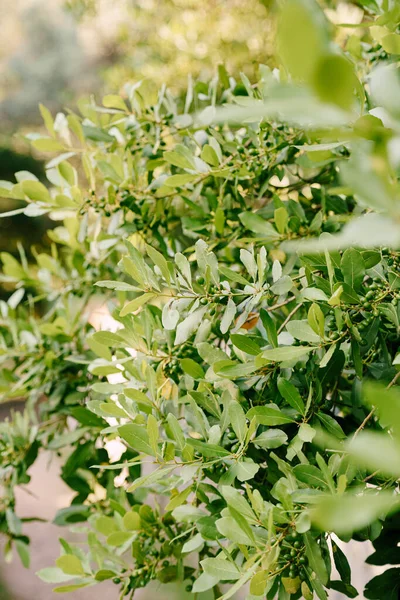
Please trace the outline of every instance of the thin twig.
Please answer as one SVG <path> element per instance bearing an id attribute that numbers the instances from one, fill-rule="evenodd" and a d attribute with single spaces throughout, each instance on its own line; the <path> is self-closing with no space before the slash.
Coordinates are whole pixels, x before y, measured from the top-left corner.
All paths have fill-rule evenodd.
<path id="1" fill-rule="evenodd" d="M 282 302 L 271 306 L 266 308 L 267 313 L 268 312 L 271 312 L 288 304 L 294 300 L 295 298 L 295 296 L 293 296 L 289 298 Z"/>
<path id="2" fill-rule="evenodd" d="M 290 320 L 295 313 L 299 310 L 302 305 L 302 303 L 299 304 L 294 307 L 294 308 L 288 315 L 284 321 L 279 328 L 277 332 L 279 335 L 286 325 Z"/>

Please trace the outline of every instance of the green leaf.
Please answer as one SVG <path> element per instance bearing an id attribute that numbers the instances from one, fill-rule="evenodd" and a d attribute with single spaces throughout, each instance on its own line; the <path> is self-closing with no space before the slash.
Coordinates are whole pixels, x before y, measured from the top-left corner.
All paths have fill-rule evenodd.
<path id="1" fill-rule="evenodd" d="M 378 414 L 381 424 L 385 427 L 390 427 L 393 431 L 397 439 L 400 439 L 400 393 L 395 387 L 388 389 L 376 382 L 370 381 L 366 381 L 364 388 L 364 397 L 366 404 L 377 407 Z"/>
<path id="2" fill-rule="evenodd" d="M 240 350 L 248 354 L 253 355 L 257 355 L 261 352 L 259 345 L 253 340 L 249 336 L 238 334 L 232 334 L 231 339 L 232 343 Z"/>
<path id="3" fill-rule="evenodd" d="M 253 444 L 259 447 L 267 449 L 274 449 L 286 443 L 288 439 L 286 433 L 281 430 L 277 429 L 270 429 L 263 432 L 253 440 Z"/>
<path id="4" fill-rule="evenodd" d="M 228 486 L 222 486 L 221 491 L 223 496 L 229 507 L 233 506 L 233 508 L 241 513 L 251 524 L 257 524 L 257 519 L 252 509 L 246 500 L 244 496 L 236 488 Z"/>
<path id="5" fill-rule="evenodd" d="M 339 592 L 345 595 L 349 598 L 355 598 L 359 596 L 359 594 L 356 588 L 350 584 L 339 580 L 336 580 L 332 581 L 331 579 L 330 584 L 330 588 Z"/>
<path id="6" fill-rule="evenodd" d="M 255 546 L 254 536 L 251 530 L 248 525 L 245 531 L 241 525 L 247 522 L 243 518 L 240 526 L 234 517 L 225 517 L 217 520 L 216 524 L 217 528 L 221 535 L 230 541 L 237 544 L 242 544 L 246 546 Z M 233 511 L 237 516 L 239 513 L 233 509 Z M 250 529 L 251 535 L 247 534 L 249 529 Z M 240 515 L 238 518 L 240 519 Z"/>
<path id="7" fill-rule="evenodd" d="M 293 472 L 296 478 L 300 481 L 306 484 L 311 487 L 317 487 L 323 489 L 327 489 L 328 487 L 327 483 L 324 478 L 323 474 L 320 469 L 312 465 L 298 465 L 294 467 Z"/>
<path id="8" fill-rule="evenodd" d="M 181 505 L 185 502 L 192 491 L 192 486 L 188 486 L 188 487 L 176 495 L 172 497 L 170 501 L 168 503 L 165 508 L 165 512 L 169 512 L 174 510 L 176 508 Z"/>
<path id="9" fill-rule="evenodd" d="M 185 146 L 179 143 L 174 150 L 164 152 L 163 156 L 166 161 L 173 165 L 181 168 L 186 169 L 195 170 L 195 165 L 194 158 L 191 154 L 190 150 Z"/>
<path id="10" fill-rule="evenodd" d="M 288 346 L 284 346 L 286 347 L 281 347 L 270 350 L 265 350 L 262 355 L 262 356 L 268 360 L 275 362 L 289 361 L 298 360 L 303 357 L 308 353 L 316 348 L 301 346 L 302 347 Z"/>
<path id="11" fill-rule="evenodd" d="M 218 266 L 220 274 L 226 277 L 227 279 L 236 283 L 239 283 L 243 285 L 250 285 L 248 281 L 241 275 L 235 271 L 225 266 L 221 265 Z"/>
<path id="12" fill-rule="evenodd" d="M 250 584 L 250 593 L 255 596 L 263 596 L 265 591 L 265 590 L 269 576 L 269 572 L 265 570 L 261 570 L 257 572 L 252 578 Z"/>
<path id="13" fill-rule="evenodd" d="M 237 479 L 241 482 L 244 482 L 254 478 L 260 468 L 260 466 L 250 459 L 246 459 L 238 462 L 234 467 Z"/>
<path id="14" fill-rule="evenodd" d="M 248 428 L 247 429 L 246 418 L 243 410 L 239 403 L 235 402 L 231 402 L 228 407 L 228 411 L 230 422 L 235 433 L 238 439 L 241 443 L 245 440 Z"/>
<path id="15" fill-rule="evenodd" d="M 273 347 L 276 348 L 278 347 L 278 343 L 276 327 L 275 323 L 269 313 L 264 309 L 260 309 L 260 317 L 267 334 L 268 340 Z"/>
<path id="16" fill-rule="evenodd" d="M 246 228 L 262 237 L 266 241 L 271 241 L 279 239 L 280 235 L 275 229 L 272 224 L 266 221 L 258 215 L 252 212 L 244 212 L 239 214 L 239 218 L 242 223 Z"/>
<path id="17" fill-rule="evenodd" d="M 130 531 L 136 531 L 140 530 L 141 526 L 141 519 L 139 513 L 136 512 L 132 510 L 128 511 L 123 517 L 123 521 L 124 527 Z"/>
<path id="18" fill-rule="evenodd" d="M 96 530 L 103 534 L 107 536 L 114 532 L 118 530 L 118 526 L 114 518 L 102 515 L 97 518 L 95 522 L 95 526 Z"/>
<path id="19" fill-rule="evenodd" d="M 126 424 L 118 427 L 118 432 L 121 437 L 128 443 L 130 447 L 139 452 L 142 452 L 148 455 L 155 456 L 154 451 L 150 444 L 148 433 L 144 427 L 136 424 Z"/>
<path id="20" fill-rule="evenodd" d="M 176 417 L 170 412 L 167 417 L 167 421 L 173 438 L 177 443 L 180 450 L 183 450 L 185 443 L 185 438 L 183 434 L 182 429 Z"/>
<path id="21" fill-rule="evenodd" d="M 64 145 L 58 141 L 51 138 L 44 137 L 36 139 L 31 141 L 32 146 L 41 152 L 58 152 L 64 149 Z"/>
<path id="22" fill-rule="evenodd" d="M 68 575 L 58 567 L 47 567 L 49 568 L 44 568 L 36 572 L 36 575 L 43 581 L 47 583 L 61 583 L 69 580 L 75 577 L 74 575 Z"/>
<path id="23" fill-rule="evenodd" d="M 365 264 L 362 255 L 358 250 L 349 247 L 343 254 L 341 261 L 341 268 L 345 283 L 356 291 L 360 289 L 365 273 Z"/>
<path id="24" fill-rule="evenodd" d="M 107 347 L 121 348 L 125 348 L 125 343 L 122 339 L 118 334 L 107 331 L 100 331 L 93 334 L 92 337 L 97 343 L 102 344 Z"/>
<path id="25" fill-rule="evenodd" d="M 182 322 L 178 324 L 176 331 L 175 341 L 175 345 L 179 345 L 184 343 L 196 330 L 200 324 L 206 311 L 206 308 L 201 308 L 189 314 Z"/>
<path id="26" fill-rule="evenodd" d="M 280 393 L 290 406 L 299 412 L 299 413 L 304 414 L 305 410 L 305 406 L 303 401 L 298 390 L 293 384 L 286 380 L 281 377 L 278 380 L 278 388 Z"/>
<path id="27" fill-rule="evenodd" d="M 166 282 L 170 283 L 171 278 L 167 260 L 166 260 L 162 254 L 150 246 L 151 245 L 146 244 L 146 249 L 147 253 L 153 262 L 160 270 Z"/>
<path id="28" fill-rule="evenodd" d="M 203 147 L 201 154 L 201 158 L 206 162 L 212 166 L 217 167 L 219 164 L 219 160 L 214 148 L 207 144 Z"/>
<path id="29" fill-rule="evenodd" d="M 234 563 L 230 561 L 222 559 L 216 558 L 205 558 L 201 563 L 205 573 L 209 575 L 218 579 L 218 581 L 233 581 L 238 579 L 241 577 L 241 573 Z"/>
<path id="30" fill-rule="evenodd" d="M 169 177 L 164 181 L 164 185 L 174 188 L 184 187 L 186 184 L 191 183 L 196 180 L 197 176 L 198 175 L 192 174 L 194 175 L 186 174 L 181 174 L 179 175 L 174 175 Z"/>
<path id="31" fill-rule="evenodd" d="M 347 559 L 345 555 L 339 546 L 334 542 L 336 541 L 331 540 L 332 548 L 332 552 L 336 568 L 343 582 L 349 584 L 351 583 L 351 571 L 350 566 Z"/>
<path id="32" fill-rule="evenodd" d="M 72 584 L 70 585 L 57 587 L 53 589 L 53 592 L 58 593 L 66 593 L 73 592 L 93 584 L 92 582 L 84 582 L 82 583 Z"/>
<path id="33" fill-rule="evenodd" d="M 386 600 L 398 600 L 400 589 L 400 568 L 390 568 L 383 573 L 376 576 L 367 583 L 364 593 L 365 598 L 373 600 L 380 600 L 383 598 Z"/>
<path id="34" fill-rule="evenodd" d="M 152 403 L 149 397 L 144 393 L 139 390 L 132 388 L 124 388 L 123 393 L 129 398 L 136 401 L 139 405 L 141 404 L 145 406 L 152 406 Z"/>
<path id="35" fill-rule="evenodd" d="M 72 575 L 78 575 L 76 576 L 84 575 L 84 570 L 82 564 L 80 560 L 77 556 L 70 554 L 65 554 L 56 559 L 56 564 L 58 568 L 62 570 L 65 574 Z"/>
<path id="36" fill-rule="evenodd" d="M 320 338 L 324 338 L 324 330 L 325 318 L 323 313 L 321 309 L 317 304 L 313 303 L 309 309 L 307 317 L 308 323 L 313 330 Z"/>
<path id="37" fill-rule="evenodd" d="M 285 424 L 295 422 L 295 419 L 288 415 L 280 411 L 278 407 L 262 406 L 258 406 L 249 410 L 246 416 L 249 420 L 255 417 L 258 424 L 272 426 Z"/>
<path id="38" fill-rule="evenodd" d="M 384 50 L 389 54 L 393 54 L 400 55 L 400 35 L 393 33 L 389 33 L 381 39 L 381 44 Z"/>
<path id="39" fill-rule="evenodd" d="M 357 437 L 348 441 L 346 445 L 347 450 L 355 462 L 361 466 L 368 469 L 372 472 L 379 470 L 382 474 L 396 478 L 400 477 L 400 439 L 394 439 L 387 434 L 374 431 L 361 431 Z"/>
<path id="40" fill-rule="evenodd" d="M 185 358 L 180 360 L 181 368 L 182 366 L 183 371 L 195 379 L 203 379 L 205 375 L 203 368 L 195 361 L 189 358 Z"/>
<path id="41" fill-rule="evenodd" d="M 151 414 L 149 414 L 147 422 L 147 432 L 150 444 L 154 455 L 157 456 L 158 450 L 159 428 L 158 423 L 155 417 Z"/>
<path id="42" fill-rule="evenodd" d="M 308 80 L 312 77 L 316 63 L 321 55 L 327 50 L 329 41 L 325 19 L 316 3 L 303 0 L 289 0 L 283 4 L 278 27 L 278 46 L 280 56 L 286 68 L 295 79 Z"/>
<path id="43" fill-rule="evenodd" d="M 231 378 L 233 379 L 247 376 L 251 374 L 258 369 L 255 364 L 253 360 L 246 363 L 238 363 L 231 365 L 227 365 L 227 366 L 223 364 L 226 361 L 222 361 L 222 367 L 218 363 L 214 363 L 214 370 L 217 374 L 227 378 Z"/>
<path id="44" fill-rule="evenodd" d="M 313 76 L 313 86 L 320 99 L 324 102 L 336 104 L 341 108 L 345 110 L 350 109 L 354 101 L 354 95 L 355 87 L 357 82 L 353 66 L 350 60 L 338 54 L 328 54 L 318 59 Z"/>
<path id="45" fill-rule="evenodd" d="M 318 503 L 311 511 L 312 523 L 324 531 L 332 531 L 339 535 L 346 535 L 362 529 L 379 517 L 381 517 L 399 507 L 399 499 L 394 496 L 391 492 L 376 492 L 372 490 L 368 493 L 368 490 L 363 495 L 350 493 L 334 496 L 327 496 L 318 501 Z"/>
<path id="46" fill-rule="evenodd" d="M 206 443 L 190 438 L 186 441 L 191 446 L 198 452 L 202 455 L 208 457 L 222 457 L 229 456 L 230 452 L 224 448 L 220 446 L 213 444 Z"/>
<path id="47" fill-rule="evenodd" d="M 111 546 L 116 547 L 121 546 L 125 544 L 129 541 L 133 539 L 133 534 L 130 532 L 121 531 L 117 531 L 110 534 L 107 539 L 107 544 Z"/>
<path id="48" fill-rule="evenodd" d="M 156 294 L 151 292 L 146 292 L 133 300 L 129 302 L 124 305 L 120 312 L 120 317 L 126 316 L 127 314 L 134 313 L 140 308 L 146 304 L 151 300 L 156 297 Z"/>
<path id="49" fill-rule="evenodd" d="M 318 412 L 316 416 L 319 419 L 323 426 L 330 434 L 339 439 L 345 438 L 345 435 L 341 427 L 337 421 L 331 416 L 321 412 Z"/>
<path id="50" fill-rule="evenodd" d="M 320 343 L 321 341 L 320 335 L 316 333 L 310 326 L 308 322 L 304 320 L 298 320 L 294 321 L 290 321 L 286 326 L 287 331 L 296 339 L 307 342 L 312 343 Z"/>
<path id="51" fill-rule="evenodd" d="M 328 574 L 327 570 L 321 551 L 320 547 L 315 540 L 310 532 L 305 533 L 303 538 L 304 540 L 306 553 L 310 566 L 324 586 L 328 583 Z"/>
<path id="52" fill-rule="evenodd" d="M 113 578 L 117 576 L 117 572 L 106 569 L 101 569 L 95 573 L 95 580 L 98 581 L 104 581 Z"/>
<path id="53" fill-rule="evenodd" d="M 107 108 L 112 108 L 126 112 L 128 112 L 128 109 L 124 101 L 121 96 L 114 94 L 110 94 L 103 97 L 103 105 Z"/>
<path id="54" fill-rule="evenodd" d="M 127 417 L 127 413 L 121 408 L 113 402 L 112 401 L 110 402 L 104 402 L 100 404 L 100 408 L 102 412 L 109 416 L 115 417 L 118 418 L 125 418 Z"/>
<path id="55" fill-rule="evenodd" d="M 22 564 L 25 568 L 29 568 L 30 564 L 30 556 L 29 545 L 23 541 L 18 539 L 15 541 L 15 545 Z"/>

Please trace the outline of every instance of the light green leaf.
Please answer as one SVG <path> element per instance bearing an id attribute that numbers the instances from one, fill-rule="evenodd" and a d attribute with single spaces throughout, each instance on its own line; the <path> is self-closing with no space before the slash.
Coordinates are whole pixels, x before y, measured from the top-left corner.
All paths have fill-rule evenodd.
<path id="1" fill-rule="evenodd" d="M 277 429 L 270 429 L 263 432 L 253 440 L 253 444 L 259 447 L 267 449 L 274 449 L 286 443 L 288 439 L 286 433 L 281 430 Z"/>
<path id="2" fill-rule="evenodd" d="M 133 300 L 129 302 L 124 305 L 120 312 L 120 316 L 123 317 L 131 313 L 135 313 L 140 308 L 151 300 L 157 296 L 151 292 L 146 292 Z"/>
<path id="3" fill-rule="evenodd" d="M 248 336 L 239 334 L 231 334 L 231 340 L 236 347 L 246 353 L 252 355 L 258 355 L 261 351 L 259 345 Z"/>
<path id="4" fill-rule="evenodd" d="M 313 303 L 309 309 L 307 317 L 308 323 L 315 333 L 322 338 L 324 338 L 324 330 L 325 318 L 323 313 L 321 309 L 317 304 Z"/>
<path id="5" fill-rule="evenodd" d="M 72 575 L 78 575 L 76 576 L 84 575 L 84 570 L 81 562 L 79 558 L 72 554 L 65 554 L 56 559 L 56 564 L 58 568 L 62 570 L 65 574 Z"/>
<path id="6" fill-rule="evenodd" d="M 364 260 L 361 253 L 357 250 L 353 248 L 348 248 L 343 254 L 341 261 L 341 268 L 344 278 L 345 283 L 355 290 L 359 290 L 365 274 L 365 267 Z"/>
<path id="7" fill-rule="evenodd" d="M 305 542 L 306 555 L 309 561 L 310 566 L 319 578 L 323 585 L 327 584 L 329 578 L 327 570 L 321 551 L 320 547 L 315 540 L 311 534 L 308 532 L 304 534 L 304 544 Z"/>
<path id="8" fill-rule="evenodd" d="M 141 526 L 141 519 L 139 513 L 136 512 L 132 510 L 128 511 L 123 517 L 123 521 L 124 527 L 130 531 L 136 531 L 140 530 Z"/>
<path id="9" fill-rule="evenodd" d="M 275 229 L 272 224 L 262 218 L 258 215 L 252 212 L 244 212 L 239 214 L 239 217 L 243 225 L 252 232 L 257 234 L 266 240 L 271 241 L 279 239 L 280 235 Z"/>
<path id="10" fill-rule="evenodd" d="M 240 443 L 242 443 L 245 439 L 247 431 L 246 417 L 242 408 L 238 402 L 231 402 L 228 407 L 229 418 L 233 429 Z"/>
<path id="11" fill-rule="evenodd" d="M 281 377 L 278 380 L 278 388 L 280 393 L 290 406 L 299 412 L 299 413 L 304 414 L 305 410 L 305 406 L 303 401 L 298 390 L 293 384 L 286 380 Z"/>
<path id="12" fill-rule="evenodd" d="M 183 371 L 195 379 L 200 379 L 204 378 L 204 371 L 202 367 L 196 362 L 192 359 L 188 358 L 180 359 L 181 368 L 182 366 Z"/>
<path id="13" fill-rule="evenodd" d="M 275 406 L 258 406 L 250 409 L 246 415 L 248 419 L 256 418 L 257 423 L 270 426 L 281 425 L 294 422 L 295 420 L 290 416 L 280 411 L 279 408 Z"/>
<path id="14" fill-rule="evenodd" d="M 299 347 L 291 346 L 284 346 L 286 347 L 281 347 L 270 350 L 265 350 L 262 355 L 266 359 L 271 361 L 276 362 L 288 361 L 297 360 L 303 357 L 309 352 L 310 352 L 316 348 L 303 346 Z"/>
<path id="15" fill-rule="evenodd" d="M 164 185 L 174 188 L 182 187 L 189 183 L 191 183 L 196 180 L 197 176 L 198 175 L 192 174 L 194 175 L 186 174 L 181 174 L 179 175 L 174 175 L 169 177 L 165 180 Z"/>
<path id="16" fill-rule="evenodd" d="M 368 490 L 361 494 L 350 493 L 341 495 L 323 497 L 311 511 L 311 518 L 314 525 L 325 531 L 332 531 L 339 535 L 346 535 L 362 529 L 378 518 L 384 516 L 394 510 L 399 508 L 399 498 L 395 496 L 390 492 Z"/>
<path id="17" fill-rule="evenodd" d="M 130 423 L 131 424 L 126 424 L 119 427 L 118 430 L 119 435 L 135 450 L 139 452 L 142 452 L 148 455 L 155 456 L 154 451 L 150 444 L 148 433 L 144 427 L 136 424 Z"/>
<path id="18" fill-rule="evenodd" d="M 304 320 L 297 320 L 293 321 L 289 321 L 286 327 L 287 331 L 296 339 L 307 342 L 312 343 L 320 343 L 321 341 L 320 335 L 316 333 L 310 326 L 308 322 Z"/>
<path id="19" fill-rule="evenodd" d="M 213 577 L 218 578 L 218 581 L 225 581 L 236 580 L 240 578 L 241 574 L 238 568 L 235 564 L 230 561 L 222 559 L 216 558 L 206 558 L 201 563 L 205 573 Z"/>

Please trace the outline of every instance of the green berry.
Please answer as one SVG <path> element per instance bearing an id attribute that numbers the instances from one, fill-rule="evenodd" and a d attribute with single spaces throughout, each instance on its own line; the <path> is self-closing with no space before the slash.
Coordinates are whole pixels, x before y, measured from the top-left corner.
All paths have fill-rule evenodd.
<path id="1" fill-rule="evenodd" d="M 227 435 L 228 439 L 232 440 L 236 439 L 236 434 L 232 431 L 230 431 Z"/>
<path id="2" fill-rule="evenodd" d="M 203 285 L 205 282 L 205 280 L 203 276 L 199 276 L 198 278 L 197 276 L 197 282 L 198 284 Z"/>
<path id="3" fill-rule="evenodd" d="M 116 578 L 112 578 L 114 579 L 112 580 L 114 584 L 119 584 L 121 583 L 121 579 L 118 577 L 114 577 Z"/>

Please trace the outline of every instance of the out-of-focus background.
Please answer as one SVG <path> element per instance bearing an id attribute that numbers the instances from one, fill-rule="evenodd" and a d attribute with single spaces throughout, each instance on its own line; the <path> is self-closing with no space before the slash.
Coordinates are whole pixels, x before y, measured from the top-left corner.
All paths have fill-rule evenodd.
<path id="1" fill-rule="evenodd" d="M 42 127 L 38 104 L 43 103 L 54 113 L 74 104 L 78 97 L 87 94 L 101 95 L 118 91 L 128 81 L 150 80 L 156 85 L 167 84 L 175 94 L 183 93 L 190 76 L 205 81 L 213 77 L 218 64 L 224 64 L 229 74 L 238 78 L 241 71 L 251 78 L 256 72 L 258 63 L 273 64 L 274 15 L 270 0 L 127 0 L 0 0 L 1 27 L 0 46 L 0 179 L 13 180 L 13 172 L 27 170 L 42 178 L 44 171 L 44 157 L 38 153 L 32 154 L 23 138 L 24 133 Z M 58 554 L 58 536 L 67 537 L 72 535 L 50 523 L 56 511 L 69 503 L 69 490 L 58 477 L 59 465 L 43 455 L 31 471 L 32 482 L 19 492 L 17 509 L 20 516 L 36 516 L 48 520 L 49 524 L 33 523 L 27 525 L 27 532 L 32 538 L 32 565 L 29 571 L 25 570 L 17 559 L 10 565 L 4 565 L 0 557 L 0 600 L 50 600 L 59 596 L 34 575 L 36 570 L 53 564 Z M 47 245 L 46 229 L 52 224 L 44 218 L 32 219 L 19 215 L 0 220 L 0 251 L 16 252 L 18 241 L 28 250 L 31 245 Z M 101 587 L 77 591 L 70 595 L 75 600 L 113 600 L 117 595 L 116 585 L 105 583 Z M 191 596 L 168 586 L 143 591 L 138 597 L 142 600 L 150 600 L 157 594 L 158 600 L 183 600 Z M 354 543 L 354 561 L 359 564 L 355 585 L 360 588 L 374 573 L 361 564 L 370 551 Z M 13 209 L 12 202 L 2 199 L 0 213 Z M 3 404 L 0 408 L 0 420 L 7 415 L 11 407 Z M 336 593 L 329 598 L 336 599 L 345 597 Z"/>

